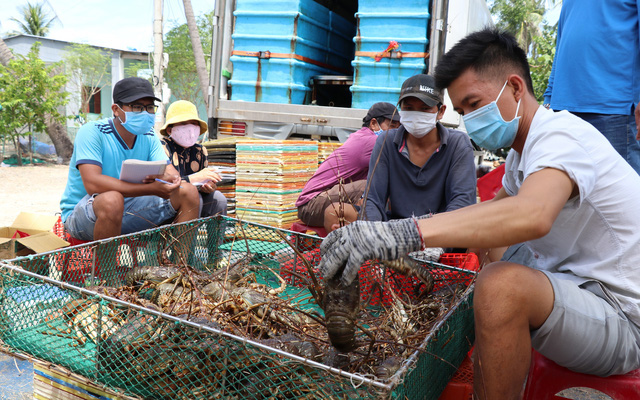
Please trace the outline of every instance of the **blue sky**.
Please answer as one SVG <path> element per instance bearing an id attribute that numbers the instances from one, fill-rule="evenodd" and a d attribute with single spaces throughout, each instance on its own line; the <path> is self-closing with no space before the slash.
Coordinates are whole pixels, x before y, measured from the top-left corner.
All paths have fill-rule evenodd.
<path id="1" fill-rule="evenodd" d="M 554 24 L 558 21 L 562 5 L 562 1 L 558 1 L 554 6 L 549 7 L 549 8 L 545 14 L 545 20 L 550 24 Z"/>
<path id="2" fill-rule="evenodd" d="M 154 0 L 31 0 L 32 4 L 43 3 L 47 11 L 58 16 L 51 29 L 49 37 L 62 40 L 122 49 L 153 51 L 153 14 Z M 18 31 L 18 25 L 9 19 L 13 17 L 20 18 L 20 7 L 27 4 L 27 0 L 0 0 L 2 4 L 0 8 L 0 36 L 5 37 L 9 31 Z M 186 22 L 182 0 L 164 0 L 164 33 L 173 26 Z M 196 16 L 212 11 L 216 0 L 191 0 Z M 548 22 L 553 23 L 557 21 L 562 1 L 556 0 L 556 7 L 551 6 L 545 17 Z"/>
<path id="3" fill-rule="evenodd" d="M 46 10 L 52 15 L 57 14 L 58 18 L 53 24 L 48 37 L 55 39 L 121 49 L 127 49 L 141 51 L 153 51 L 153 19 L 154 0 L 31 0 L 32 4 L 43 3 Z M 5 37 L 10 31 L 18 31 L 18 24 L 10 20 L 11 16 L 20 19 L 20 7 L 27 4 L 27 0 L 1 0 L 2 4 L 0 8 L 0 36 Z M 165 33 L 173 26 L 186 22 L 182 0 L 164 0 L 164 18 L 163 29 Z M 191 0 L 196 17 L 213 10 L 216 0 Z"/>

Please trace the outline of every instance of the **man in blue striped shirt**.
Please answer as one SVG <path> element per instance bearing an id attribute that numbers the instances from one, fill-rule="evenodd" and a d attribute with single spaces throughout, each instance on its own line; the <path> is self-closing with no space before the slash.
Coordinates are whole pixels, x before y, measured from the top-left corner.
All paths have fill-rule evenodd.
<path id="1" fill-rule="evenodd" d="M 120 80 L 114 85 L 112 110 L 113 118 L 87 123 L 78 131 L 70 164 L 67 185 L 61 200 L 62 220 L 66 229 L 73 238 L 86 241 L 102 239 L 152 228 L 169 221 L 184 222 L 197 218 L 199 209 L 199 195 L 196 188 L 187 182 L 182 183 L 176 170 L 170 163 L 153 129 L 156 108 L 154 101 L 159 101 L 154 94 L 152 85 L 144 79 L 133 77 Z M 168 163 L 164 175 L 148 175 L 141 183 L 131 183 L 119 179 L 123 161 L 129 159 L 148 161 L 164 161 Z"/>

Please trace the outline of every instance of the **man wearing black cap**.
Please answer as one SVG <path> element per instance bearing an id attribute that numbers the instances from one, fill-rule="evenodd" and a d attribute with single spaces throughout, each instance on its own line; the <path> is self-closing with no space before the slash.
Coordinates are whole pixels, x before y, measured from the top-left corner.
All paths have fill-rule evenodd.
<path id="1" fill-rule="evenodd" d="M 305 186 L 296 203 L 298 210 L 298 217 L 306 224 L 310 226 L 323 226 L 329 231 L 333 230 L 333 226 L 338 223 L 338 219 L 343 217 L 350 222 L 357 218 L 357 211 L 353 206 L 360 200 L 364 192 L 370 157 L 377 137 L 381 133 L 389 129 L 394 129 L 398 127 L 400 118 L 396 108 L 392 103 L 379 102 L 371 106 L 363 120 L 363 127 L 349 136 L 348 140 L 325 160 Z M 331 203 L 338 203 L 331 208 Z"/>
<path id="2" fill-rule="evenodd" d="M 153 101 L 161 101 L 154 96 L 152 85 L 146 80 L 134 77 L 124 79 L 116 83 L 113 90 L 112 118 L 88 123 L 81 127 L 76 137 L 73 154 L 70 163 L 67 185 L 61 201 L 62 218 L 65 228 L 73 238 L 84 240 L 96 240 L 139 231 L 157 226 L 167 221 L 184 222 L 198 217 L 199 194 L 193 185 L 181 181 L 177 171 L 170 163 L 153 129 L 157 107 Z M 130 183 L 119 179 L 123 160 L 136 159 L 146 161 L 167 161 L 164 175 L 146 177 L 142 183 Z"/>
<path id="3" fill-rule="evenodd" d="M 397 130 L 384 133 L 378 138 L 371 157 L 368 180 L 370 181 L 365 207 L 360 219 L 375 221 L 383 221 L 454 210 L 476 203 L 476 176 L 472 145 L 467 135 L 460 131 L 446 128 L 438 122 L 442 118 L 446 107 L 443 103 L 442 94 L 436 87 L 432 75 L 421 74 L 409 78 L 403 83 L 399 99 L 401 109 L 399 113 L 402 126 Z"/>

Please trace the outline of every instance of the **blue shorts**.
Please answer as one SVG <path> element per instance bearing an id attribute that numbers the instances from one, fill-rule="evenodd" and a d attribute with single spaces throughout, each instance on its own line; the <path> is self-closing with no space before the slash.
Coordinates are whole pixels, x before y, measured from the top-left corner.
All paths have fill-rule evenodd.
<path id="1" fill-rule="evenodd" d="M 156 227 L 172 219 L 176 216 L 176 211 L 173 207 L 168 199 L 164 199 L 156 196 L 143 196 L 139 197 L 128 197 L 124 199 L 124 209 L 122 223 L 121 234 L 126 234 L 140 231 Z M 71 236 L 80 240 L 93 240 L 93 234 L 96 218 L 93 208 L 93 203 L 94 199 L 98 194 L 86 195 L 76 206 L 64 223 L 64 227 Z"/>

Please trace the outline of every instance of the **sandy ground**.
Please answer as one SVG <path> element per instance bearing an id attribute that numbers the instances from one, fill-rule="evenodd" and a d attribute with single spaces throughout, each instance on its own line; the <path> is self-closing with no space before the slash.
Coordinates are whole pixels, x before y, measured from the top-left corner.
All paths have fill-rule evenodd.
<path id="1" fill-rule="evenodd" d="M 28 361 L 18 360 L 10 356 L 0 353 L 0 399 L 5 400 L 20 400 L 33 399 L 33 364 Z"/>
<path id="2" fill-rule="evenodd" d="M 30 165 L 19 167 L 0 167 L 0 203 L 2 207 L 0 211 L 0 226 L 9 226 L 21 211 L 53 215 L 60 212 L 59 203 L 67 181 L 68 165 Z"/>

